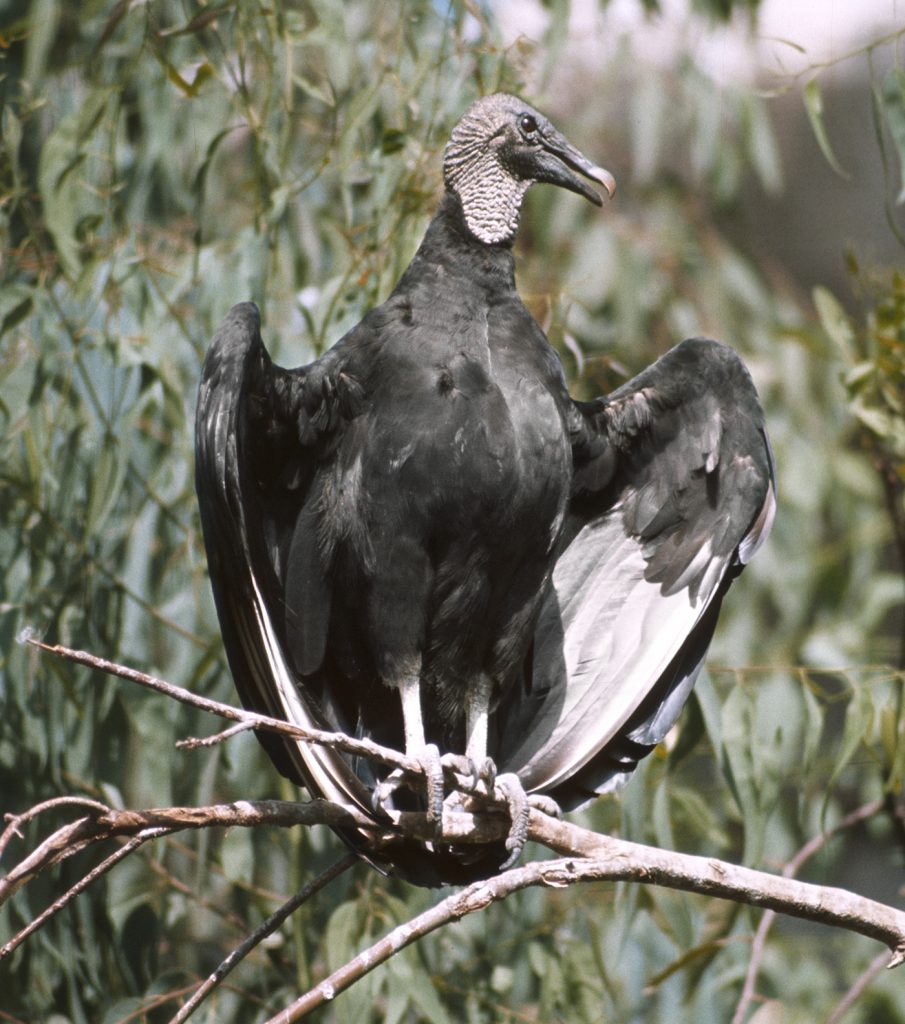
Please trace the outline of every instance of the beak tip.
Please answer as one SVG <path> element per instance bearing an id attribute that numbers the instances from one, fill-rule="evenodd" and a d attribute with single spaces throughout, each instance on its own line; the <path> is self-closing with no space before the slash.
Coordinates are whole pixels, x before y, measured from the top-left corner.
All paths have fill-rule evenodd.
<path id="1" fill-rule="evenodd" d="M 590 176 L 600 184 L 606 190 L 609 200 L 614 197 L 616 190 L 616 182 L 614 177 L 610 172 L 599 166 L 594 166 Z"/>

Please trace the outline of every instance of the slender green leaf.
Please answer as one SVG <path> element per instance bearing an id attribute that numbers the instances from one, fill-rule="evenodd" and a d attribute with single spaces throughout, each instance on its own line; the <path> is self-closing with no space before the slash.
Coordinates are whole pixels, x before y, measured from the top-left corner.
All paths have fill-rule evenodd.
<path id="1" fill-rule="evenodd" d="M 841 165 L 836 157 L 829 139 L 824 116 L 823 98 L 817 77 L 808 82 L 803 91 L 803 97 L 807 114 L 815 137 L 826 160 L 836 173 L 842 177 L 848 179 L 850 175 Z"/>
<path id="2" fill-rule="evenodd" d="M 905 71 L 900 68 L 892 68 L 886 77 L 882 89 L 882 109 L 892 142 L 899 161 L 901 184 L 895 202 L 901 205 L 905 200 Z"/>
<path id="3" fill-rule="evenodd" d="M 856 361 L 855 333 L 851 321 L 841 305 L 827 288 L 819 286 L 813 289 L 812 295 L 815 307 L 822 326 L 847 363 L 852 364 Z"/>

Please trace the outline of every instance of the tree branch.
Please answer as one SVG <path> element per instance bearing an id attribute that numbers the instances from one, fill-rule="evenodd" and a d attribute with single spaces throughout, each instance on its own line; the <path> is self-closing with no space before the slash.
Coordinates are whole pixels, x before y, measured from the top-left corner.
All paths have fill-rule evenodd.
<path id="1" fill-rule="evenodd" d="M 632 880 L 768 908 L 793 916 L 854 931 L 886 943 L 892 954 L 888 966 L 893 967 L 905 962 L 905 912 L 839 888 L 813 884 L 733 864 L 717 859 L 673 852 L 591 832 L 574 825 L 548 817 L 532 809 L 529 837 L 561 853 L 569 852 L 588 859 L 588 865 L 576 864 L 577 880 L 605 878 L 612 880 Z"/>
<path id="2" fill-rule="evenodd" d="M 531 809 L 528 838 L 561 855 L 558 859 L 534 862 L 465 888 L 393 931 L 285 1009 L 274 1021 L 296 1020 L 402 948 L 431 931 L 532 885 L 566 886 L 577 882 L 627 880 L 717 897 L 852 930 L 885 943 L 892 952 L 889 967 L 905 961 L 905 912 L 841 889 L 801 882 L 789 876 L 827 837 L 813 839 L 780 876 L 710 858 L 672 852 L 595 833 Z M 367 829 L 376 848 L 398 836 L 459 843 L 489 842 L 505 836 L 508 822 L 488 805 L 475 802 L 475 812 L 444 813 L 441 837 L 423 813 L 401 812 L 384 827 L 356 809 L 318 800 L 302 803 L 276 801 L 240 802 L 201 808 L 178 807 L 120 811 L 76 796 L 48 801 L 12 818 L 0 840 L 0 852 L 19 833 L 19 825 L 45 811 L 72 804 L 87 810 L 76 820 L 56 830 L 0 879 L 0 903 L 47 868 L 100 841 L 126 838 L 130 841 L 98 865 L 0 951 L 2 957 L 101 874 L 149 838 L 187 828 L 323 825 Z M 204 698 L 156 678 L 82 652 L 29 640 L 34 646 L 156 690 L 176 699 L 237 722 L 242 727 L 267 728 L 306 742 L 321 743 L 418 774 L 421 766 L 395 751 L 337 734 L 304 729 Z M 245 943 L 202 986 L 204 993 L 212 989 L 244 952 Z M 275 928 L 290 910 L 287 903 L 247 941 L 252 945 L 270 924 Z M 215 738 L 219 741 L 238 731 L 234 726 Z M 870 808 L 863 808 L 848 817 L 864 817 Z"/>
<path id="3" fill-rule="evenodd" d="M 372 828 L 374 823 L 353 809 L 326 801 L 316 800 L 303 803 L 269 800 L 265 801 L 245 801 L 201 807 L 174 807 L 139 810 L 120 810 L 103 807 L 58 829 L 0 879 L 0 905 L 44 870 L 92 845 L 118 837 L 135 837 L 149 830 L 160 830 L 160 834 L 182 830 L 215 827 L 254 827 L 264 825 L 283 827 L 323 824 L 333 827 L 368 826 Z"/>
<path id="4" fill-rule="evenodd" d="M 170 698 L 221 717 L 244 723 L 244 727 L 277 732 L 292 738 L 357 755 L 417 775 L 424 773 L 420 762 L 394 750 L 365 739 L 355 739 L 339 733 L 303 728 L 285 721 L 245 710 L 205 697 L 151 675 L 94 655 L 88 652 L 59 645 L 47 644 L 30 635 L 24 635 L 25 643 L 78 664 L 84 665 L 162 693 Z M 193 744 L 199 741 L 188 741 Z"/>
<path id="5" fill-rule="evenodd" d="M 905 913 L 842 890 L 799 882 L 715 860 L 670 852 L 592 833 L 531 811 L 531 838 L 542 842 L 541 835 L 554 838 L 558 847 L 572 847 L 581 857 L 535 862 L 471 885 L 396 928 L 271 1018 L 266 1024 L 290 1024 L 337 995 L 395 953 L 445 924 L 482 910 L 520 890 L 532 886 L 564 887 L 579 882 L 626 880 L 659 885 L 779 909 L 794 916 L 848 928 L 884 941 L 894 951 L 888 967 L 905 961 Z"/>

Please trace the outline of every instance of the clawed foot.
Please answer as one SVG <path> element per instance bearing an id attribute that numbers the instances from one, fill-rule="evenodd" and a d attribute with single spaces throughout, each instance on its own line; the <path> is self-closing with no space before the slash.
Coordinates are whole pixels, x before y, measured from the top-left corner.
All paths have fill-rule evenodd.
<path id="1" fill-rule="evenodd" d="M 513 773 L 503 773 L 496 778 L 495 795 L 508 805 L 510 816 L 510 829 L 504 845 L 509 852 L 507 860 L 501 865 L 500 870 L 505 870 L 517 861 L 527 840 L 530 808 L 528 797 L 518 776 Z"/>
<path id="2" fill-rule="evenodd" d="M 443 767 L 438 748 L 435 744 L 426 744 L 419 754 L 410 755 L 421 764 L 424 774 L 426 797 L 426 815 L 439 831 L 441 827 L 444 796 Z M 401 769 L 396 769 L 374 788 L 373 801 L 374 809 L 384 813 L 393 808 L 392 798 L 398 790 L 410 787 L 407 773 Z"/>
<path id="3" fill-rule="evenodd" d="M 447 754 L 441 759 L 443 767 L 453 770 L 459 777 L 458 781 L 464 793 L 491 797 L 506 804 L 509 810 L 511 825 L 504 844 L 510 855 L 501 866 L 501 870 L 508 868 L 518 859 L 527 840 L 529 815 L 534 799 L 528 797 L 518 776 L 513 773 L 496 774 L 496 768 L 492 759 L 487 758 L 477 763 L 465 755 Z"/>
<path id="4" fill-rule="evenodd" d="M 499 870 L 506 870 L 517 861 L 528 838 L 529 816 L 532 807 L 552 816 L 561 817 L 561 812 L 555 801 L 542 794 L 527 795 L 518 776 L 511 772 L 497 775 L 493 759 L 486 758 L 478 762 L 464 755 L 446 753 L 441 759 L 437 745 L 427 744 L 415 757 L 421 764 L 424 771 L 427 816 L 440 837 L 444 807 L 457 811 L 472 796 L 494 799 L 507 806 L 511 822 L 505 845 L 509 855 Z M 373 799 L 374 809 L 384 814 L 394 809 L 393 798 L 398 790 L 412 787 L 411 776 L 401 769 L 396 769 L 375 787 Z M 444 770 L 455 776 L 455 786 L 444 800 Z"/>
<path id="5" fill-rule="evenodd" d="M 442 756 L 441 761 L 442 767 L 454 773 L 456 777 L 457 788 L 468 794 L 484 795 L 489 797 L 493 795 L 496 776 L 496 768 L 492 759 L 486 758 L 478 763 L 466 755 L 447 753 Z"/>
<path id="6" fill-rule="evenodd" d="M 505 843 L 506 848 L 511 854 L 499 869 L 504 870 L 510 867 L 517 861 L 528 838 L 530 812 L 532 808 L 558 819 L 562 819 L 562 812 L 555 800 L 543 794 L 526 794 L 520 779 L 513 773 L 503 773 L 496 778 L 495 795 L 508 804 L 511 822 L 510 830 Z"/>

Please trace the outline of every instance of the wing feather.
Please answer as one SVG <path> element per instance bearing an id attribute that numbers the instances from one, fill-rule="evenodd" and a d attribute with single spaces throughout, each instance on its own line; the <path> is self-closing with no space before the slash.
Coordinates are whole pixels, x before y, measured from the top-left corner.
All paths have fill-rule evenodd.
<path id="1" fill-rule="evenodd" d="M 212 585 L 227 656 L 240 697 L 247 708 L 310 728 L 331 728 L 306 695 L 288 661 L 285 625 L 274 621 L 272 612 L 285 606 L 279 579 L 284 555 L 279 537 L 290 529 L 292 518 L 285 514 L 285 502 L 268 500 L 268 488 L 285 497 L 279 480 L 268 480 L 267 467 L 255 445 L 257 430 L 277 455 L 291 423 L 291 443 L 297 462 L 304 465 L 305 451 L 297 439 L 300 434 L 317 439 L 307 422 L 300 423 L 301 393 L 293 409 L 288 396 L 293 381 L 288 373 L 272 365 L 261 340 L 258 311 L 250 302 L 233 307 L 211 344 L 203 369 L 196 420 L 196 484 Z M 316 794 L 371 812 L 369 794 L 340 753 L 263 732 L 259 737 L 281 771 Z M 307 581 L 321 596 L 327 587 L 324 580 Z M 323 649 L 323 638 L 314 636 L 307 646 Z M 326 622 L 320 617 L 313 628 L 326 631 Z M 266 395 L 272 406 L 261 407 Z M 303 503 L 303 491 L 293 504 Z M 320 414 L 325 423 L 330 415 Z"/>
<path id="2" fill-rule="evenodd" d="M 675 722 L 701 668 L 725 590 L 769 532 L 775 508 L 772 460 L 756 393 L 746 369 L 731 348 L 703 339 L 690 339 L 606 399 L 580 407 L 589 426 L 580 443 L 594 446 L 594 458 L 602 462 L 600 438 L 607 439 L 614 468 L 597 494 L 589 496 L 585 472 L 572 507 L 568 541 L 557 561 L 536 629 L 530 686 L 507 697 L 498 712 L 499 759 L 506 770 L 517 772 L 529 790 L 550 793 L 569 809 L 624 780 Z M 579 450 L 575 461 L 581 468 L 588 457 Z"/>

